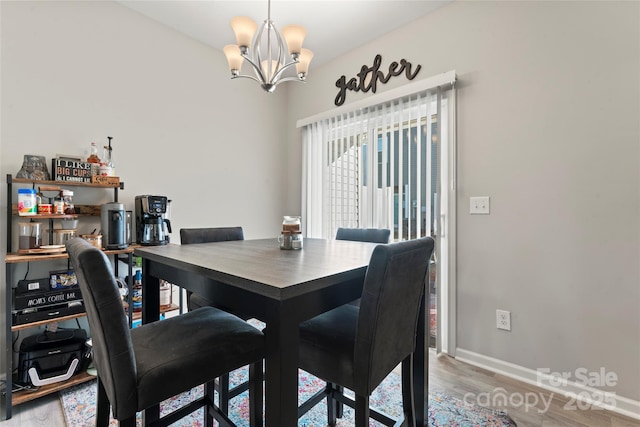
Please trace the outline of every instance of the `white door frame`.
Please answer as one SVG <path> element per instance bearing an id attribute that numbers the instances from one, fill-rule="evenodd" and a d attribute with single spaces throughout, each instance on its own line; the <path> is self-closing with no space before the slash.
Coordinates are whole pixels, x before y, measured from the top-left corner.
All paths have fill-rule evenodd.
<path id="1" fill-rule="evenodd" d="M 437 315 L 436 350 L 437 354 L 443 352 L 455 358 L 456 340 L 456 216 L 457 201 L 456 197 L 457 169 L 456 118 L 456 98 L 455 83 L 447 93 L 445 106 L 447 113 L 447 123 L 442 118 L 442 91 L 438 89 L 437 109 L 438 121 L 438 141 L 443 141 L 442 134 L 446 134 L 446 148 L 441 146 L 438 152 L 438 174 L 437 193 L 446 197 L 439 197 L 439 206 L 437 219 L 436 250 L 437 269 L 436 286 Z"/>

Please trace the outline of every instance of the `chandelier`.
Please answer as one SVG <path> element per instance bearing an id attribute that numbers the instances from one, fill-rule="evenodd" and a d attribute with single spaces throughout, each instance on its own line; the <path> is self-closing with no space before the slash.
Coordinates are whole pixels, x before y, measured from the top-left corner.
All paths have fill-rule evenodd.
<path id="1" fill-rule="evenodd" d="M 234 17 L 231 21 L 231 26 L 236 36 L 237 44 L 225 46 L 223 50 L 227 59 L 232 79 L 239 78 L 249 78 L 259 83 L 264 90 L 270 93 L 274 91 L 277 84 L 287 81 L 305 81 L 311 59 L 314 55 L 310 50 L 302 48 L 302 43 L 306 34 L 305 28 L 298 25 L 289 25 L 282 28 L 282 33 L 279 32 L 271 18 L 271 0 L 268 0 L 268 16 L 259 29 L 257 24 L 252 19 L 242 16 Z M 244 60 L 249 64 L 255 75 L 240 73 Z M 285 74 L 286 70 L 292 70 L 295 66 L 295 74 L 291 73 Z"/>

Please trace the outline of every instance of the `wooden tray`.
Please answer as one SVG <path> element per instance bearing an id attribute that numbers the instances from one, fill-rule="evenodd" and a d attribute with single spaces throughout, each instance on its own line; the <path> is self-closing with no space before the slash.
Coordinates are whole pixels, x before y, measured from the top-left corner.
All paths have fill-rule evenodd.
<path id="1" fill-rule="evenodd" d="M 20 254 L 48 254 L 61 253 L 66 252 L 66 248 L 67 247 L 64 246 L 60 247 L 41 248 L 27 249 L 19 249 L 18 252 Z M 55 246 L 60 246 L 58 245 L 52 245 Z"/>

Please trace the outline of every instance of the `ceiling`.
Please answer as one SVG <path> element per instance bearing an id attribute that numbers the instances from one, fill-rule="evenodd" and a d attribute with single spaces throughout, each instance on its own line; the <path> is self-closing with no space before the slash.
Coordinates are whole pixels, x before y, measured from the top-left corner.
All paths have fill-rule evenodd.
<path id="1" fill-rule="evenodd" d="M 303 46 L 315 52 L 312 65 L 321 65 L 345 53 L 406 24 L 453 0 L 296 0 L 271 0 L 271 18 L 279 29 L 288 24 L 302 24 L 308 32 Z M 268 4 L 267 0 L 260 1 L 248 0 L 156 0 L 152 1 L 136 0 L 118 0 L 121 4 L 191 37 L 221 50 L 225 44 L 235 44 L 235 38 L 229 23 L 232 17 L 240 15 L 248 16 L 258 23 L 262 22 L 267 18 Z"/>

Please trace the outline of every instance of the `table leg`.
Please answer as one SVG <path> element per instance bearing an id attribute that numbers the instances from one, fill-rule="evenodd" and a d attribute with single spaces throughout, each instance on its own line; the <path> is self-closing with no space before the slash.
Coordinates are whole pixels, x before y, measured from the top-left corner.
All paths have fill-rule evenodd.
<path id="1" fill-rule="evenodd" d="M 150 272 L 152 271 L 151 262 L 147 259 L 143 259 L 142 280 L 143 299 L 142 312 L 142 323 L 145 324 L 159 320 L 160 316 L 159 304 L 160 300 L 159 293 L 160 283 L 159 278 L 152 276 Z M 132 307 L 129 308 L 132 314 Z"/>
<path id="2" fill-rule="evenodd" d="M 159 320 L 160 313 L 159 308 L 159 279 L 150 275 L 151 267 L 151 262 L 143 258 L 143 270 L 142 281 L 143 295 L 142 318 L 142 323 L 145 324 Z M 159 404 L 149 407 L 144 411 L 143 424 L 147 425 L 158 420 L 160 416 Z M 130 305 L 130 317 L 134 311 L 132 305 Z"/>
<path id="3" fill-rule="evenodd" d="M 291 314 L 294 310 L 281 306 L 274 320 L 268 321 L 265 333 L 266 342 L 265 403 L 266 412 L 265 417 L 267 427 L 297 427 L 298 423 L 297 411 L 298 397 L 298 354 L 299 332 L 298 324 Z"/>

